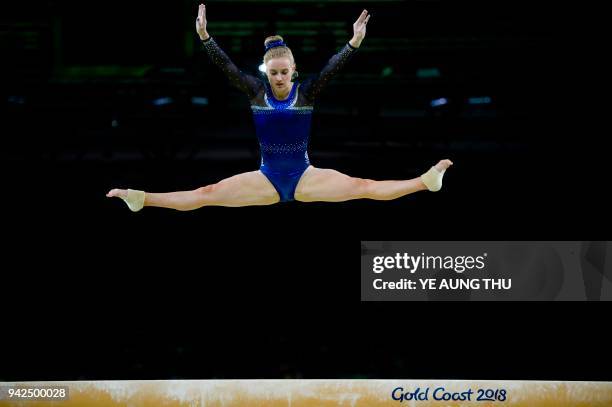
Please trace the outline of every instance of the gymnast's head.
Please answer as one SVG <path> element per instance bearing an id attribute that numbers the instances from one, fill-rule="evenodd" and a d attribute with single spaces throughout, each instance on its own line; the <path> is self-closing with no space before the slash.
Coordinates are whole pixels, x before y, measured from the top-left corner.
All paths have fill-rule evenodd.
<path id="1" fill-rule="evenodd" d="M 264 45 L 266 50 L 264 56 L 264 63 L 268 80 L 275 93 L 279 93 L 283 94 L 290 91 L 291 87 L 291 83 L 295 77 L 296 69 L 294 58 L 291 51 L 284 42 L 282 36 L 276 35 L 265 38 Z"/>

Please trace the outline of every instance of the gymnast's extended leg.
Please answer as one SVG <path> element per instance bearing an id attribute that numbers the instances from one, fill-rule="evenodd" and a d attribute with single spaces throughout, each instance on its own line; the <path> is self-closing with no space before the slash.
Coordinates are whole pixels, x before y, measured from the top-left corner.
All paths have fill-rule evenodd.
<path id="1" fill-rule="evenodd" d="M 306 202 L 320 201 L 333 202 L 338 202 L 356 199 L 391 200 L 416 192 L 426 190 L 438 191 L 441 187 L 442 177 L 447 168 L 453 163 L 449 160 L 442 160 L 420 177 L 407 180 L 380 181 L 351 177 L 334 170 L 311 167 L 305 172 L 296 188 L 295 195 L 295 200 Z"/>
<path id="2" fill-rule="evenodd" d="M 269 205 L 280 201 L 279 195 L 269 180 L 259 170 L 236 175 L 223 180 L 215 184 L 208 185 L 194 190 L 163 193 L 154 193 L 130 190 L 120 189 L 114 189 L 108 192 L 106 196 L 122 198 L 128 205 L 132 211 L 138 211 L 144 206 L 150 206 L 168 208 L 183 211 L 193 210 L 205 206 L 222 206 L 235 207 L 255 205 Z"/>

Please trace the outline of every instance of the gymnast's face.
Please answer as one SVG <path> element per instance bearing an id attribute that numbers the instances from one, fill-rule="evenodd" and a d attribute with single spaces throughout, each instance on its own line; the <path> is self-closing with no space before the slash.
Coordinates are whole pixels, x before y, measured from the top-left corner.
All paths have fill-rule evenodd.
<path id="1" fill-rule="evenodd" d="M 288 92 L 291 88 L 291 80 L 292 76 L 295 71 L 295 64 L 292 64 L 290 58 L 285 57 L 284 57 L 270 59 L 266 64 L 266 73 L 270 84 L 276 93 L 283 93 Z"/>

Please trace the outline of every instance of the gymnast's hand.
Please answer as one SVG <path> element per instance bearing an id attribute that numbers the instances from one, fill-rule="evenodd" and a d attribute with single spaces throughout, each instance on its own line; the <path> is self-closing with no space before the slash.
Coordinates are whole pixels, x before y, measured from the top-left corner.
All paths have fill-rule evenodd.
<path id="1" fill-rule="evenodd" d="M 349 41 L 351 46 L 358 48 L 365 37 L 366 33 L 366 26 L 371 16 L 366 9 L 361 14 L 353 25 L 353 29 L 354 33 L 353 38 Z"/>
<path id="2" fill-rule="evenodd" d="M 206 17 L 206 12 L 205 5 L 201 4 L 200 3 L 198 12 L 198 16 L 196 20 L 196 30 L 201 40 L 205 40 L 210 37 L 209 36 L 206 29 L 207 22 Z"/>

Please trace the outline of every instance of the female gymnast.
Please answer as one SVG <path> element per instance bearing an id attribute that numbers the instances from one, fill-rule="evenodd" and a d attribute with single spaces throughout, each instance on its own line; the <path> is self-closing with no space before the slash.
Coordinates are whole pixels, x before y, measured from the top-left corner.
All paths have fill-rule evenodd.
<path id="1" fill-rule="evenodd" d="M 314 103 L 323 88 L 357 51 L 366 34 L 366 26 L 371 17 L 365 9 L 353 25 L 354 36 L 340 51 L 331 58 L 319 74 L 300 82 L 295 81 L 298 75 L 292 52 L 279 35 L 266 38 L 264 59 L 267 81 L 241 72 L 207 32 L 206 7 L 201 3 L 196 21 L 196 30 L 206 52 L 214 64 L 222 70 L 233 85 L 248 95 L 250 101 L 261 152 L 261 164 L 259 170 L 240 174 L 194 190 L 164 193 L 153 193 L 129 189 L 113 189 L 107 193 L 106 197 L 118 197 L 124 200 L 133 212 L 139 211 L 145 206 L 161 207 L 184 211 L 212 205 L 234 207 L 254 205 L 265 205 L 294 200 L 305 202 L 321 201 L 336 202 L 358 199 L 391 200 L 422 190 L 437 191 L 441 189 L 444 172 L 453 163 L 449 160 L 441 160 L 420 177 L 407 180 L 395 180 L 379 181 L 351 177 L 331 169 L 316 168 L 310 164 L 307 152 Z"/>

